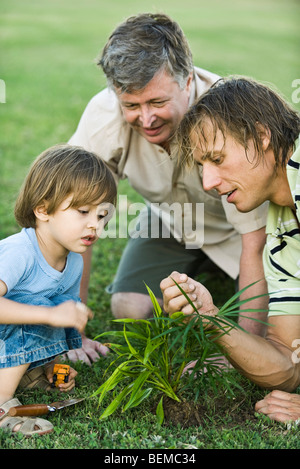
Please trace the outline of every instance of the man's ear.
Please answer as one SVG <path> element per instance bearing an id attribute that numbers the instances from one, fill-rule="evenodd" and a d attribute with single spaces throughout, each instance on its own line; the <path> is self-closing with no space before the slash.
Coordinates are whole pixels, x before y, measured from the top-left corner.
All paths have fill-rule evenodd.
<path id="1" fill-rule="evenodd" d="M 193 81 L 193 72 L 190 72 L 190 73 L 188 77 L 186 85 L 186 90 L 187 88 L 188 92 L 190 92 L 192 83 Z"/>
<path id="2" fill-rule="evenodd" d="M 49 217 L 47 210 L 48 206 L 48 202 L 44 201 L 34 209 L 34 213 L 36 218 L 41 221 L 48 221 Z"/>
<path id="3" fill-rule="evenodd" d="M 262 148 L 265 152 L 269 147 L 271 139 L 271 133 L 268 127 L 264 126 L 258 122 L 256 124 L 257 131 L 260 137 L 262 145 Z"/>

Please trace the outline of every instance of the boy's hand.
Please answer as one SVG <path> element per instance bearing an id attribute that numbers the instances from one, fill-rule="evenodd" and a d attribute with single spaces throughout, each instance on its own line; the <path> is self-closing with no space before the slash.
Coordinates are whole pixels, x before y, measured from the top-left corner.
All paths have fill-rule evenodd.
<path id="1" fill-rule="evenodd" d="M 66 302 L 62 303 L 57 306 L 53 307 L 48 319 L 49 321 L 49 325 L 53 327 L 72 327 L 77 329 L 81 333 L 83 333 L 86 325 L 87 321 L 93 317 L 92 311 L 83 303 L 71 301 Z"/>
<path id="2" fill-rule="evenodd" d="M 70 392 L 75 386 L 75 378 L 77 374 L 78 374 L 76 370 L 71 367 L 70 368 L 70 373 L 68 377 L 68 381 L 67 383 L 59 384 L 58 388 L 56 388 L 62 392 Z M 53 374 L 54 364 L 56 364 L 52 362 L 51 364 L 45 365 L 45 370 L 46 376 L 48 380 L 52 385 L 53 381 Z"/>

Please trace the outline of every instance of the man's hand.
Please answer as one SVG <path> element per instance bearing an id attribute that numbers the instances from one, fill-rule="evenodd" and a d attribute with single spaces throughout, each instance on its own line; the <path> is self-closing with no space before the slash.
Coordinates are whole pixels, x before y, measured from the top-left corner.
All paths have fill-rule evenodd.
<path id="1" fill-rule="evenodd" d="M 270 393 L 262 400 L 256 403 L 255 410 L 260 413 L 267 415 L 271 419 L 279 422 L 283 422 L 294 421 L 300 419 L 300 395 L 288 393 L 283 391 L 275 390 Z"/>
<path id="2" fill-rule="evenodd" d="M 106 356 L 109 351 L 107 347 L 103 345 L 99 342 L 89 339 L 82 335 L 82 348 L 78 349 L 71 350 L 66 354 L 66 358 L 72 362 L 81 361 L 85 363 L 90 366 L 101 357 L 98 355 Z"/>
<path id="3" fill-rule="evenodd" d="M 176 312 L 180 311 L 187 315 L 193 314 L 194 310 L 173 280 L 179 285 L 192 301 L 199 313 L 205 315 L 217 315 L 218 310 L 213 303 L 213 300 L 208 290 L 200 283 L 190 278 L 185 274 L 181 274 L 175 271 L 174 271 L 159 284 L 163 295 L 163 309 L 170 315 Z"/>

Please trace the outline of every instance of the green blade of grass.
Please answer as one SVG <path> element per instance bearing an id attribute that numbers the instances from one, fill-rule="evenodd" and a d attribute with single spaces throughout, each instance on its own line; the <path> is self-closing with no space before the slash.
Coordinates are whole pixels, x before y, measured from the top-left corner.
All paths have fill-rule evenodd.
<path id="1" fill-rule="evenodd" d="M 106 418 L 112 414 L 119 408 L 126 396 L 130 393 L 132 385 L 130 382 L 129 386 L 128 384 L 109 405 L 105 410 L 100 416 L 99 419 L 102 420 Z"/>
<path id="2" fill-rule="evenodd" d="M 141 372 L 139 376 L 135 381 L 132 387 L 130 398 L 124 407 L 124 411 L 134 406 L 134 403 L 138 400 L 140 403 L 143 399 L 142 397 L 143 395 L 145 399 L 147 393 L 144 393 L 141 389 L 147 379 L 152 372 L 152 370 L 144 370 L 144 372 Z"/>
<path id="3" fill-rule="evenodd" d="M 160 428 L 163 423 L 164 419 L 163 399 L 163 396 L 162 396 L 157 406 L 156 411 L 157 423 Z"/>

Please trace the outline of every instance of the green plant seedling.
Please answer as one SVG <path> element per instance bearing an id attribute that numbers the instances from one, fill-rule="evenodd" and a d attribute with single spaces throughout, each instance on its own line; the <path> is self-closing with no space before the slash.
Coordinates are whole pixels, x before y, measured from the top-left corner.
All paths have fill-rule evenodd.
<path id="1" fill-rule="evenodd" d="M 219 366 L 220 355 L 224 353 L 216 341 L 220 335 L 228 333 L 232 328 L 239 327 L 233 318 L 240 313 L 242 304 L 250 300 L 236 301 L 245 289 L 237 293 L 220 308 L 219 313 L 214 317 L 200 315 L 189 298 L 177 283 L 179 289 L 193 306 L 195 313 L 187 320 L 185 315 L 181 312 L 174 313 L 171 317 L 167 317 L 163 312 L 151 289 L 146 285 L 149 294 L 153 305 L 153 318 L 137 320 L 129 318 L 113 320 L 114 322 L 123 324 L 123 329 L 110 331 L 100 334 L 96 338 L 108 336 L 120 339 L 122 343 L 110 343 L 109 347 L 118 356 L 111 363 L 105 373 L 112 373 L 95 392 L 92 396 L 98 396 L 99 407 L 103 405 L 104 399 L 109 395 L 113 396 L 112 400 L 100 416 L 100 420 L 108 417 L 120 408 L 124 412 L 139 405 L 154 392 L 162 395 L 156 409 L 157 421 L 160 426 L 164 420 L 164 414 L 163 401 L 165 396 L 180 403 L 183 390 L 189 387 L 195 388 L 195 375 L 207 380 L 216 388 L 216 379 L 221 379 L 222 373 Z M 188 379 L 183 379 L 183 373 L 187 365 L 194 360 L 196 364 L 191 373 L 186 373 Z M 230 373 L 225 373 L 228 390 L 233 393 L 233 383 Z M 207 319 L 216 326 L 217 330 L 207 327 Z"/>

